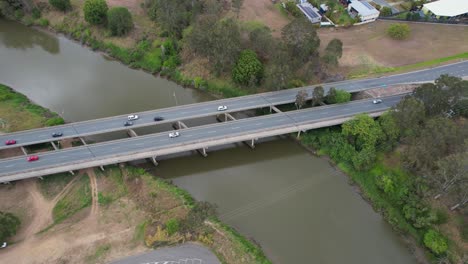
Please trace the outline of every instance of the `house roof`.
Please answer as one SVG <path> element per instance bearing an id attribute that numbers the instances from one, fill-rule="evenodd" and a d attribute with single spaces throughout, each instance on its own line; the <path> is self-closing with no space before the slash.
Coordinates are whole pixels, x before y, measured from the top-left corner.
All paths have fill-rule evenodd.
<path id="1" fill-rule="evenodd" d="M 437 16 L 444 16 L 451 17 L 461 15 L 467 13 L 468 13 L 468 0 L 440 0 L 434 2 L 428 3 L 423 5 L 424 7 Z"/>
<path id="2" fill-rule="evenodd" d="M 381 13 L 380 12 L 367 2 L 354 0 L 351 0 L 351 2 L 349 5 L 354 9 L 362 16 L 367 16 L 377 14 Z"/>
<path id="3" fill-rule="evenodd" d="M 310 19 L 321 19 L 321 16 L 317 9 L 313 7 L 310 3 L 302 3 L 297 5 L 300 10 Z"/>

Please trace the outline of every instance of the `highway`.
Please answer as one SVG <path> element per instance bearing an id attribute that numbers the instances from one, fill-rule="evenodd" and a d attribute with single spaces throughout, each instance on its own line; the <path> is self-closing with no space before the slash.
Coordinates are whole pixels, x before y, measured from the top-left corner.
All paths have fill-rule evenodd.
<path id="1" fill-rule="evenodd" d="M 310 99 L 312 95 L 313 88 L 318 85 L 310 86 L 246 96 L 180 106 L 137 113 L 141 118 L 135 121 L 133 126 L 124 128 L 123 123 L 127 120 L 127 115 L 123 115 L 92 120 L 67 124 L 58 126 L 30 130 L 0 135 L 0 149 L 10 148 L 58 140 L 51 137 L 52 133 L 59 131 L 63 133 L 62 139 L 88 136 L 102 133 L 125 130 L 129 128 L 141 127 L 208 116 L 212 116 L 221 113 L 216 109 L 220 105 L 224 105 L 228 106 L 228 112 L 234 112 L 294 102 L 298 91 L 301 90 L 306 90 Z M 432 81 L 437 78 L 442 74 L 448 74 L 461 77 L 468 76 L 468 61 L 464 61 L 459 63 L 413 72 L 385 77 L 368 79 L 350 80 L 332 83 L 322 84 L 326 91 L 331 87 L 346 90 L 351 92 L 355 92 L 377 87 L 384 87 L 397 84 Z M 17 144 L 8 146 L 1 143 L 11 139 L 17 140 Z M 156 116 L 164 117 L 164 121 L 156 122 L 152 119 Z"/>
<path id="2" fill-rule="evenodd" d="M 257 117 L 196 127 L 180 130 L 180 137 L 170 139 L 167 132 L 100 143 L 77 147 L 69 149 L 40 153 L 38 161 L 28 162 L 24 156 L 0 160 L 0 182 L 6 182 L 84 168 L 111 164 L 145 158 L 164 155 L 214 146 L 253 139 L 290 133 L 325 126 L 339 124 L 359 113 L 370 113 L 379 114 L 388 109 L 399 102 L 403 95 L 382 98 L 383 104 L 373 104 L 371 99 L 360 100 L 348 103 L 273 114 Z"/>

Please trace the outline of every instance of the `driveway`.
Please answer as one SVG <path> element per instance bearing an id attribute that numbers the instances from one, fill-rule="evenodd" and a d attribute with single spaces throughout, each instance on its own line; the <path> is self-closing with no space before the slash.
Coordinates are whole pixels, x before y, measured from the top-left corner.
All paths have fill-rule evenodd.
<path id="1" fill-rule="evenodd" d="M 153 251 L 146 253 L 134 256 L 127 257 L 123 259 L 110 263 L 112 264 L 222 264 L 217 258 L 208 248 L 195 244 L 191 243 L 187 243 L 179 246 L 157 249 Z"/>

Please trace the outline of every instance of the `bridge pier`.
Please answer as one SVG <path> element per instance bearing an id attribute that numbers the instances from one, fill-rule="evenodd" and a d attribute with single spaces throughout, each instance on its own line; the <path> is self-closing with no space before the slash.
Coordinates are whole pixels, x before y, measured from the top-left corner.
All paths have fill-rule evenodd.
<path id="1" fill-rule="evenodd" d="M 258 139 L 253 139 L 250 141 L 244 141 L 243 143 L 245 144 L 252 149 L 256 148 L 255 147 L 255 140 L 256 140 Z"/>
<path id="2" fill-rule="evenodd" d="M 52 141 L 50 142 L 53 147 L 55 150 L 59 150 L 59 149 L 56 144 Z M 69 171 L 69 172 L 71 175 L 75 175 L 73 171 Z M 38 177 L 41 178 L 42 181 L 42 177 Z"/>
<path id="3" fill-rule="evenodd" d="M 184 123 L 182 121 L 178 121 L 175 123 L 173 123 L 172 127 L 177 130 L 186 129 L 189 127 Z"/>
<path id="4" fill-rule="evenodd" d="M 270 113 L 274 111 L 277 113 L 281 113 L 282 111 L 277 108 L 276 106 L 272 105 L 270 107 Z"/>
<path id="5" fill-rule="evenodd" d="M 79 137 L 79 138 L 83 145 L 87 145 L 85 141 L 82 137 Z"/>
<path id="6" fill-rule="evenodd" d="M 20 147 L 22 151 L 24 154 L 25 155 L 27 156 L 28 154 L 26 150 L 22 145 L 21 147 Z"/>
<path id="7" fill-rule="evenodd" d="M 154 165 L 155 166 L 159 165 L 158 164 L 157 159 L 156 161 L 156 156 L 154 156 L 150 158 L 151 161 Z"/>
<path id="8" fill-rule="evenodd" d="M 136 132 L 132 129 L 128 129 L 127 132 L 128 136 L 133 137 L 137 137 L 138 136 Z"/>
<path id="9" fill-rule="evenodd" d="M 208 156 L 206 150 L 208 148 L 204 148 L 196 150 L 204 157 L 207 157 Z"/>
<path id="10" fill-rule="evenodd" d="M 230 114 L 228 113 L 223 114 L 225 115 L 225 122 L 229 121 L 227 120 L 229 119 L 233 121 L 234 121 L 237 119 L 235 118 Z"/>

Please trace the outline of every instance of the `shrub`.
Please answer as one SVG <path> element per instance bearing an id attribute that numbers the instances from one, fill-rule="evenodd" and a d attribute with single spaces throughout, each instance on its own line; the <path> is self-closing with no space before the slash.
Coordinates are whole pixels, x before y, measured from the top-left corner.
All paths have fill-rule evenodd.
<path id="1" fill-rule="evenodd" d="M 259 84 L 261 79 L 263 76 L 263 64 L 259 61 L 255 52 L 251 50 L 242 51 L 236 64 L 232 72 L 232 77 L 235 82 L 244 85 L 255 84 Z"/>
<path id="2" fill-rule="evenodd" d="M 397 23 L 398 24 L 394 24 L 390 25 L 387 29 L 387 33 L 390 37 L 394 39 L 401 40 L 408 38 L 411 31 L 408 25 L 407 24 Z"/>
<path id="3" fill-rule="evenodd" d="M 83 7 L 84 15 L 86 21 L 92 24 L 101 24 L 105 22 L 108 9 L 108 8 L 107 4 L 105 0 L 86 0 Z"/>
<path id="4" fill-rule="evenodd" d="M 3 241 L 2 242 L 6 240 L 10 237 L 16 234 L 17 230 L 21 223 L 19 219 L 14 215 L 10 213 L 0 211 L 0 241 Z"/>
<path id="5" fill-rule="evenodd" d="M 385 6 L 381 8 L 380 11 L 380 16 L 385 17 L 390 16 L 392 15 L 392 11 L 390 7 Z"/>
<path id="6" fill-rule="evenodd" d="M 25 25 L 29 27 L 30 26 L 32 25 L 34 21 L 32 17 L 28 16 L 24 17 L 23 17 L 22 21 Z"/>
<path id="7" fill-rule="evenodd" d="M 176 219 L 172 218 L 167 221 L 165 225 L 166 225 L 166 229 L 167 231 L 169 236 L 173 235 L 174 234 L 179 231 L 179 221 Z"/>
<path id="8" fill-rule="evenodd" d="M 32 14 L 31 12 L 33 19 L 39 19 L 41 17 L 41 13 L 40 9 L 39 9 L 36 7 L 35 6 L 32 10 Z"/>
<path id="9" fill-rule="evenodd" d="M 63 118 L 59 117 L 55 117 L 48 119 L 46 122 L 46 126 L 53 126 L 60 125 L 65 123 Z"/>
<path id="10" fill-rule="evenodd" d="M 49 4 L 53 6 L 55 8 L 61 11 L 66 11 L 70 9 L 71 9 L 71 5 L 70 0 L 49 0 Z"/>
<path id="11" fill-rule="evenodd" d="M 289 1 L 285 4 L 286 8 L 285 9 L 295 17 L 301 17 L 303 15 L 299 8 L 296 6 L 296 2 L 294 1 Z"/>
<path id="12" fill-rule="evenodd" d="M 47 27 L 49 24 L 49 20 L 45 18 L 40 18 L 38 21 L 38 23 L 40 26 Z"/>
<path id="13" fill-rule="evenodd" d="M 127 8 L 123 7 L 113 7 L 107 12 L 108 26 L 109 30 L 110 30 L 112 35 L 117 36 L 121 36 L 127 34 L 133 27 L 132 15 L 130 13 Z"/>
<path id="14" fill-rule="evenodd" d="M 351 93 L 348 92 L 344 90 L 337 90 L 336 93 L 336 98 L 335 96 L 336 103 L 342 103 L 349 102 L 351 98 Z"/>
<path id="15" fill-rule="evenodd" d="M 447 241 L 445 237 L 441 234 L 435 230 L 431 229 L 424 235 L 424 245 L 428 248 L 433 252 L 438 255 L 444 254 L 447 251 L 448 247 Z"/>

